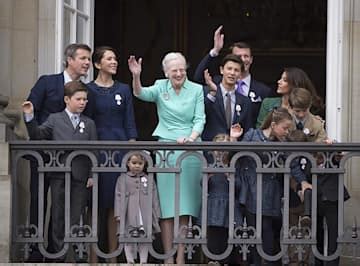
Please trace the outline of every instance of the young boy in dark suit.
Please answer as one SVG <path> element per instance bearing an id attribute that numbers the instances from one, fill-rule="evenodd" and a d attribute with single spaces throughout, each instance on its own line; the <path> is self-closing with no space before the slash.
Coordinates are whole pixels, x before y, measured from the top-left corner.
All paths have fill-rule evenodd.
<path id="1" fill-rule="evenodd" d="M 39 140 L 43 139 L 50 140 L 76 140 L 80 141 L 93 140 L 97 139 L 95 123 L 89 118 L 81 114 L 85 108 L 87 101 L 87 88 L 81 81 L 72 81 L 65 84 L 64 91 L 64 100 L 67 107 L 61 112 L 50 114 L 45 122 L 39 125 L 34 117 L 34 108 L 32 102 L 26 101 L 22 104 L 26 125 L 31 140 Z M 70 222 L 71 225 L 79 223 L 80 217 L 84 212 L 87 203 L 88 193 L 87 188 L 92 186 L 92 179 L 89 178 L 90 174 L 91 163 L 88 157 L 84 155 L 79 155 L 74 157 L 71 163 Z M 51 206 L 52 224 L 50 235 L 52 234 L 54 252 L 58 252 L 63 249 L 64 241 L 64 227 L 65 220 L 64 216 L 65 210 L 65 182 L 64 173 L 49 173 L 51 193 L 52 208 Z M 66 153 L 60 157 L 60 161 L 64 163 L 68 154 Z"/>

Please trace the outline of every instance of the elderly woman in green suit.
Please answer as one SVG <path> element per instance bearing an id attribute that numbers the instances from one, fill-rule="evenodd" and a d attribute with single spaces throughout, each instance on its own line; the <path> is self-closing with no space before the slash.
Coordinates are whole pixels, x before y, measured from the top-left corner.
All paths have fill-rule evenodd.
<path id="1" fill-rule="evenodd" d="M 260 128 L 267 115 L 276 107 L 280 107 L 289 108 L 289 104 L 288 99 L 291 92 L 293 88 L 303 88 L 309 91 L 312 95 L 313 103 L 311 109 L 311 113 L 316 115 L 323 116 L 324 107 L 322 99 L 318 95 L 314 86 L 307 74 L 301 69 L 296 67 L 290 67 L 284 69 L 280 79 L 278 81 L 277 94 L 281 95 L 281 97 L 273 97 L 265 98 L 262 103 L 258 116 L 256 126 L 258 128 Z"/>
<path id="2" fill-rule="evenodd" d="M 173 52 L 166 54 L 162 62 L 163 69 L 166 79 L 156 80 L 153 86 L 147 87 L 142 87 L 140 76 L 142 69 L 142 58 L 136 60 L 134 56 L 129 56 L 128 65 L 133 77 L 133 92 L 135 96 L 142 100 L 156 103 L 159 121 L 153 135 L 157 137 L 159 141 L 177 142 L 179 144 L 196 141 L 200 141 L 200 136 L 203 130 L 205 122 L 204 99 L 202 86 L 188 80 L 186 70 L 186 59 L 181 53 Z M 181 163 L 180 186 L 180 208 L 179 212 L 180 226 L 187 225 L 190 216 L 198 217 L 201 204 L 201 189 L 200 185 L 201 175 L 201 164 L 199 160 L 193 157 L 186 157 Z M 175 175 L 170 173 L 158 173 L 157 180 L 162 218 L 160 221 L 164 250 L 167 254 L 172 248 L 175 210 L 174 211 L 175 179 Z M 176 262 L 179 264 L 185 263 L 184 254 L 184 245 L 178 245 Z M 174 166 L 177 159 L 182 152 L 176 151 L 168 157 L 169 166 Z M 167 263 L 173 263 L 173 258 L 171 257 L 164 261 Z M 155 159 L 160 162 L 159 156 Z"/>

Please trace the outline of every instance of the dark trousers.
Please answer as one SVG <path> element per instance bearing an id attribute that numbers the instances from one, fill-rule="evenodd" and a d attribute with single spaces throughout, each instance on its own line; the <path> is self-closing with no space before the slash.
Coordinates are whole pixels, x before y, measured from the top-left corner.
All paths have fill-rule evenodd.
<path id="1" fill-rule="evenodd" d="M 224 253 L 228 246 L 228 228 L 216 226 L 208 226 L 207 229 L 207 238 L 208 240 L 207 245 L 210 252 L 218 255 Z M 237 249 L 237 248 L 234 247 L 229 257 L 219 262 L 234 265 L 239 265 L 241 262 L 241 257 Z"/>
<path id="2" fill-rule="evenodd" d="M 51 210 L 52 220 L 52 229 L 51 233 L 52 235 L 54 252 L 58 252 L 62 250 L 64 244 L 65 222 L 65 182 L 64 178 L 52 177 L 50 180 L 52 206 Z M 83 220 L 85 223 L 85 209 L 87 204 L 88 196 L 88 190 L 85 182 L 71 181 L 70 196 L 70 226 L 75 224 L 79 224 L 80 216 L 83 215 Z M 60 261 L 65 258 L 59 258 Z"/>
<path id="3" fill-rule="evenodd" d="M 224 227 L 212 226 L 208 226 L 207 229 L 207 236 L 208 240 L 207 245 L 210 252 L 216 254 L 221 254 L 225 251 L 227 247 L 228 235 L 228 229 Z"/>
<path id="4" fill-rule="evenodd" d="M 38 208 L 39 200 L 39 179 L 38 166 L 38 162 L 31 158 L 30 159 L 30 208 L 29 212 L 30 224 L 35 224 L 33 225 L 38 226 L 38 220 L 39 206 Z M 47 206 L 47 196 L 49 188 L 49 180 L 47 177 L 47 172 L 44 175 L 44 206 L 40 206 L 43 208 L 44 221 L 45 221 Z M 43 257 L 38 249 L 37 245 L 32 245 L 32 251 L 30 255 L 29 262 L 42 262 Z M 50 233 L 48 233 L 48 249 L 47 247 L 48 252 L 53 252 L 52 243 L 52 238 Z M 51 214 L 50 216 L 49 232 L 51 232 Z M 45 227 L 44 223 L 42 226 Z M 46 161 L 46 158 L 43 159 Z"/>
<path id="5" fill-rule="evenodd" d="M 264 216 L 263 214 L 262 219 L 262 244 L 264 252 L 269 255 L 275 255 L 275 252 L 280 249 L 276 246 L 277 241 L 276 241 L 279 237 L 279 230 L 277 230 L 278 226 L 279 226 L 278 221 L 279 217 Z M 263 260 L 256 250 L 256 248 L 252 248 L 250 252 L 253 259 L 253 261 L 256 266 L 267 265 L 278 265 L 280 262 L 274 262 Z M 256 227 L 256 215 L 252 213 L 247 212 L 246 216 L 247 220 L 247 224 L 250 226 Z"/>
<path id="6" fill-rule="evenodd" d="M 324 252 L 324 232 L 323 219 L 325 216 L 328 232 L 328 255 L 332 254 L 336 251 L 337 247 L 338 227 L 338 201 L 320 201 L 319 199 L 317 210 L 317 247 L 321 254 L 325 253 Z M 339 265 L 339 258 L 327 262 L 316 259 L 315 265 L 335 266 Z"/>

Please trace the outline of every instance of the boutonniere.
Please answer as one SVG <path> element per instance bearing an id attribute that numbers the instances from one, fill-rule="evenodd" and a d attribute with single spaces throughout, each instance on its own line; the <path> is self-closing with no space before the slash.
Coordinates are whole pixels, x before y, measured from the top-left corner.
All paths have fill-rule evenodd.
<path id="1" fill-rule="evenodd" d="M 304 128 L 303 131 L 303 132 L 305 135 L 309 135 L 310 134 L 310 130 L 308 128 Z"/>
<path id="2" fill-rule="evenodd" d="M 163 95 L 164 100 L 169 100 L 169 93 L 168 92 L 164 92 Z"/>
<path id="3" fill-rule="evenodd" d="M 237 116 L 240 116 L 240 113 L 242 109 L 240 104 L 238 104 L 235 106 L 235 110 L 237 114 Z"/>
<path id="4" fill-rule="evenodd" d="M 79 126 L 80 129 L 79 130 L 80 133 L 84 133 L 85 125 L 86 124 L 82 121 L 80 121 Z"/>
<path id="5" fill-rule="evenodd" d="M 115 100 L 117 103 L 117 105 L 120 105 L 121 103 L 122 98 L 120 94 L 116 94 L 115 96 Z"/>
<path id="6" fill-rule="evenodd" d="M 253 101 L 256 96 L 256 94 L 252 91 L 249 93 L 249 96 Z"/>
<path id="7" fill-rule="evenodd" d="M 146 177 L 144 175 L 142 178 L 141 176 L 141 180 L 140 178 L 142 184 L 143 184 L 144 187 L 147 187 L 147 183 L 148 181 Z"/>
<path id="8" fill-rule="evenodd" d="M 307 162 L 308 161 L 304 158 L 301 158 L 300 162 L 301 166 L 301 169 L 304 170 L 306 166 Z"/>

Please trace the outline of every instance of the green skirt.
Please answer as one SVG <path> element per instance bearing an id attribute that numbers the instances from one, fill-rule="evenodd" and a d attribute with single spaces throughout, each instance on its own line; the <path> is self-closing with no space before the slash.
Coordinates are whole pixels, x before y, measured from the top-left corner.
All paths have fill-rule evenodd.
<path id="1" fill-rule="evenodd" d="M 184 215 L 190 215 L 195 217 L 199 216 L 201 201 L 201 182 L 202 178 L 201 167 L 201 162 L 198 157 L 193 155 L 191 156 L 186 156 L 181 162 L 180 184 L 179 199 L 179 216 Z M 161 218 L 171 218 L 175 216 L 175 174 L 171 173 L 157 173 L 157 184 L 160 203 L 161 211 Z M 184 151 L 173 151 L 168 157 L 169 166 L 167 165 L 164 167 L 175 167 L 177 159 Z M 161 160 L 158 153 L 156 156 L 156 162 L 158 166 Z M 166 156 L 172 151 L 166 151 Z M 158 151 L 163 155 L 164 151 Z M 159 141 L 165 141 L 164 139 Z"/>

